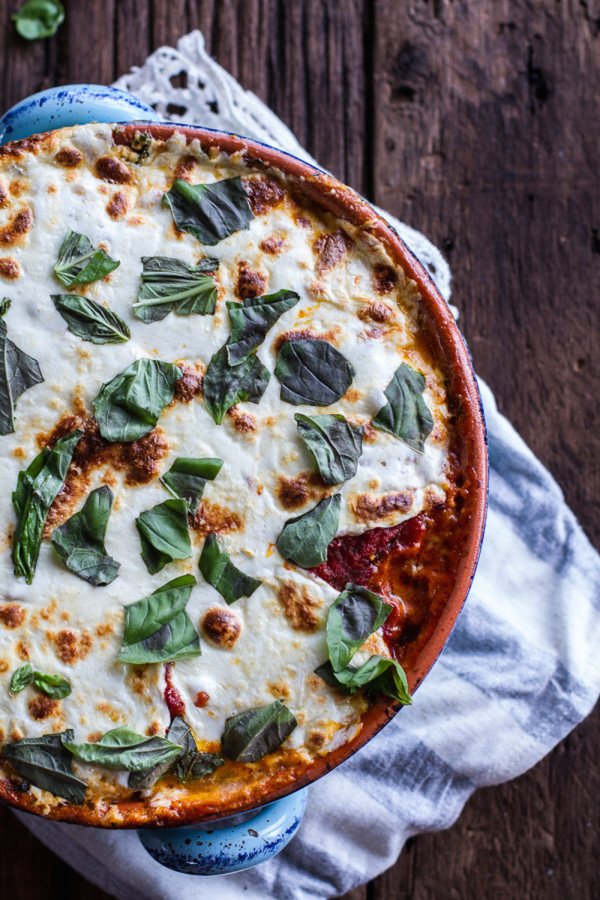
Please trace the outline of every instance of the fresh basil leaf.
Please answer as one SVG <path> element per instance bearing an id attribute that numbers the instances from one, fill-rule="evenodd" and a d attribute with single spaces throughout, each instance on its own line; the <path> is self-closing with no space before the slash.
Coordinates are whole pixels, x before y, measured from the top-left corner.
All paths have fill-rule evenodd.
<path id="1" fill-rule="evenodd" d="M 327 620 L 326 637 L 330 661 L 335 672 L 347 667 L 354 654 L 367 638 L 383 624 L 393 609 L 392 605 L 385 602 L 383 598 L 361 586 L 349 583 L 330 607 Z"/>
<path id="2" fill-rule="evenodd" d="M 189 232 L 206 245 L 214 245 L 235 232 L 247 229 L 253 215 L 241 177 L 236 177 L 209 184 L 192 185 L 178 178 L 167 193 L 163 195 L 162 202 L 170 207 L 176 227 L 181 231 Z"/>
<path id="3" fill-rule="evenodd" d="M 122 373 L 103 385 L 93 403 L 95 417 L 102 436 L 109 441 L 135 441 L 147 434 L 155 427 L 164 408 L 172 401 L 176 384 L 182 376 L 181 369 L 172 364 L 152 359 L 142 358 L 128 366 Z"/>
<path id="4" fill-rule="evenodd" d="M 298 724 L 294 716 L 280 700 L 276 700 L 267 706 L 253 708 L 227 719 L 222 739 L 223 754 L 230 759 L 241 762 L 253 762 L 275 751 Z"/>
<path id="5" fill-rule="evenodd" d="M 251 356 L 238 365 L 231 366 L 228 360 L 227 345 L 223 345 L 212 357 L 203 380 L 203 389 L 206 406 L 216 423 L 220 425 L 228 409 L 243 401 L 258 403 L 265 391 L 271 374 L 256 356 Z"/>
<path id="6" fill-rule="evenodd" d="M 188 526 L 188 506 L 186 501 L 181 499 L 173 499 L 164 502 L 140 514 L 136 521 L 136 526 L 140 535 L 142 547 L 142 557 L 150 574 L 156 574 L 167 564 L 177 559 L 185 559 L 191 556 L 192 550 Z"/>
<path id="7" fill-rule="evenodd" d="M 68 287 L 75 285 L 94 282 L 104 277 L 119 266 L 120 262 L 111 258 L 102 248 L 94 248 L 88 237 L 68 229 L 67 234 L 59 251 L 58 260 L 54 267 L 54 271 L 59 281 L 64 285 Z"/>
<path id="8" fill-rule="evenodd" d="M 60 734 L 50 734 L 35 738 L 26 738 L 10 744 L 5 744 L 2 750 L 4 756 L 8 759 L 19 774 L 33 785 L 63 798 L 72 803 L 79 805 L 84 802 L 87 784 L 72 774 L 72 757 L 63 745 L 63 740 L 69 741 L 73 739 L 73 731 L 69 729 Z"/>
<path id="9" fill-rule="evenodd" d="M 68 680 L 61 676 L 57 675 L 50 675 L 35 671 L 33 678 L 33 684 L 37 689 L 54 699 L 62 699 L 70 695 L 71 691 L 71 686 Z"/>
<path id="10" fill-rule="evenodd" d="M 297 430 L 314 457 L 320 476 L 325 483 L 331 485 L 338 484 L 354 476 L 358 467 L 358 462 L 362 452 L 362 444 L 365 428 L 361 426 L 348 422 L 344 416 L 339 414 L 333 415 L 329 414 L 309 416 L 298 413 L 294 415 L 297 425 Z"/>
<path id="11" fill-rule="evenodd" d="M 117 576 L 120 564 L 107 554 L 104 542 L 107 524 L 113 504 L 113 493 L 108 486 L 104 485 L 90 493 L 82 509 L 53 531 L 51 538 L 52 546 L 69 570 L 83 579 L 96 586 L 110 584 Z"/>
<path id="12" fill-rule="evenodd" d="M 300 298 L 296 292 L 284 289 L 270 295 L 245 299 L 242 303 L 227 301 L 227 307 L 231 324 L 231 336 L 227 344 L 228 361 L 232 365 L 237 365 L 247 359 L 252 352 L 262 343 L 268 331 L 284 312 L 292 308 Z"/>
<path id="13" fill-rule="evenodd" d="M 404 362 L 396 371 L 390 383 L 384 392 L 388 400 L 387 404 L 379 410 L 372 423 L 374 427 L 391 433 L 419 452 L 423 452 L 425 440 L 433 428 L 433 417 L 422 396 L 426 383 L 425 376 Z"/>
<path id="14" fill-rule="evenodd" d="M 14 420 L 15 407 L 18 399 L 26 390 L 44 381 L 38 362 L 18 348 L 7 336 L 7 328 L 3 318 L 9 309 L 11 302 L 9 298 L 5 298 L 0 305 L 0 436 L 15 432 Z"/>
<path id="15" fill-rule="evenodd" d="M 107 732 L 98 742 L 75 742 L 71 739 L 63 741 L 63 746 L 72 754 L 82 761 L 110 768 L 136 772 L 164 762 L 172 762 L 182 753 L 182 748 L 177 744 L 159 736 L 148 737 L 137 733 L 125 725 Z"/>
<path id="16" fill-rule="evenodd" d="M 179 259 L 168 257 L 142 257 L 142 282 L 138 295 L 137 301 L 133 306 L 134 315 L 146 323 L 160 321 L 174 310 L 177 315 L 188 316 L 192 314 L 211 315 L 215 313 L 217 300 L 217 287 L 213 277 L 207 273 L 213 273 L 219 267 L 219 260 L 212 258 L 203 259 L 196 266 L 189 266 Z"/>
<path id="17" fill-rule="evenodd" d="M 133 790 L 139 790 L 148 789 L 167 773 L 171 772 L 183 782 L 205 776 L 224 764 L 224 760 L 215 754 L 199 752 L 191 730 L 189 726 L 182 717 L 176 716 L 172 721 L 166 736 L 167 740 L 180 745 L 183 752 L 174 762 L 169 761 L 140 772 L 131 772 L 128 781 L 128 787 Z"/>
<path id="18" fill-rule="evenodd" d="M 169 582 L 148 596 L 125 607 L 126 623 L 119 659 L 127 663 L 140 664 L 171 661 L 201 655 L 199 638 L 185 610 L 192 588 L 197 583 L 192 575 L 185 575 Z"/>
<path id="19" fill-rule="evenodd" d="M 12 18 L 19 35 L 27 40 L 35 40 L 53 36 L 64 20 L 65 14 L 62 4 L 56 0 L 28 0 Z"/>
<path id="20" fill-rule="evenodd" d="M 168 472 L 160 478 L 161 482 L 174 497 L 186 500 L 189 506 L 189 512 L 194 513 L 198 506 L 198 502 L 202 498 L 205 485 L 207 480 L 213 480 L 219 472 L 223 464 L 223 460 L 218 458 L 177 458 Z"/>
<path id="21" fill-rule="evenodd" d="M 312 338 L 284 342 L 278 356 L 275 373 L 281 384 L 281 399 L 295 405 L 308 404 L 327 406 L 340 399 L 347 391 L 355 374 L 355 369 L 341 353 L 327 341 Z"/>
<path id="22" fill-rule="evenodd" d="M 123 320 L 114 312 L 93 300 L 76 294 L 52 294 L 51 298 L 58 312 L 67 324 L 69 331 L 79 337 L 95 344 L 118 343 L 126 342 L 131 336 L 129 328 Z"/>
<path id="23" fill-rule="evenodd" d="M 27 469 L 19 473 L 16 488 L 11 497 L 17 516 L 17 522 L 13 542 L 12 556 L 15 575 L 26 577 L 28 585 L 32 583 L 39 553 L 43 530 L 49 510 L 64 482 L 75 448 L 83 432 L 79 430 L 75 430 L 58 440 L 52 450 L 46 448 L 35 458 Z"/>
<path id="24" fill-rule="evenodd" d="M 262 582 L 245 574 L 230 562 L 230 557 L 225 551 L 221 551 L 215 534 L 210 534 L 206 537 L 199 563 L 199 568 L 205 578 L 221 595 L 229 605 L 243 597 L 250 597 Z"/>
<path id="25" fill-rule="evenodd" d="M 358 669 L 350 667 L 335 672 L 329 661 L 317 668 L 315 672 L 331 685 L 351 695 L 356 693 L 359 689 L 364 687 L 370 695 L 383 693 L 404 705 L 410 705 L 412 701 L 404 671 L 400 664 L 394 659 L 373 655 Z"/>
<path id="26" fill-rule="evenodd" d="M 17 669 L 12 675 L 9 690 L 14 694 L 19 693 L 32 683 L 34 675 L 34 671 L 31 663 L 27 663 Z"/>
<path id="27" fill-rule="evenodd" d="M 304 568 L 310 568 L 325 562 L 327 558 L 327 550 L 337 531 L 339 524 L 341 501 L 341 494 L 336 494 L 323 499 L 312 509 L 300 516 L 287 520 L 276 544 L 277 548 L 284 558 L 291 561 Z"/>

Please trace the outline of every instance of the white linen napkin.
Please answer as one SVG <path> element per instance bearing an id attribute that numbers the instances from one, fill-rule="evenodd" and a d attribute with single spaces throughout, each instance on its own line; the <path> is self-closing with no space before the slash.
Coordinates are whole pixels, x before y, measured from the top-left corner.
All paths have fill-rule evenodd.
<path id="1" fill-rule="evenodd" d="M 536 763 L 590 712 L 600 689 L 600 560 L 565 503 L 559 487 L 499 411 L 488 387 L 480 381 L 489 439 L 490 477 L 489 514 L 480 562 L 467 604 L 442 655 L 409 706 L 355 756 L 310 788 L 307 812 L 296 837 L 276 859 L 244 873 L 207 879 L 173 873 L 153 861 L 143 850 L 135 833 L 102 831 L 62 825 L 19 814 L 20 820 L 54 852 L 94 883 L 123 900 L 183 900 L 218 897 L 222 900 L 263 900 L 267 897 L 295 900 L 334 897 L 374 877 L 394 863 L 406 839 L 420 832 L 450 827 L 475 788 L 512 779 Z M 281 121 L 205 54 L 202 35 L 195 31 L 180 40 L 177 49 L 163 48 L 116 84 L 158 108 L 164 118 L 233 131 L 274 144 L 302 158 L 310 159 Z M 450 272 L 439 251 L 419 233 L 385 215 L 430 270 L 446 299 L 450 293 Z M 170 77 L 185 71 L 188 87 L 173 88 Z M 181 117 L 167 115 L 168 102 L 187 108 Z"/>

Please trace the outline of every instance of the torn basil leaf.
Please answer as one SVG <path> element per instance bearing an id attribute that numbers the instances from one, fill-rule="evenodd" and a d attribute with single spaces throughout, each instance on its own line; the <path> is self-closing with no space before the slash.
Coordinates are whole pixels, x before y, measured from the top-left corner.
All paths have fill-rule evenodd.
<path id="1" fill-rule="evenodd" d="M 125 725 L 107 732 L 98 742 L 75 742 L 71 739 L 63 740 L 63 746 L 81 761 L 110 768 L 136 772 L 164 762 L 173 762 L 183 751 L 179 745 L 158 736 L 148 737 L 137 733 Z"/>
<path id="2" fill-rule="evenodd" d="M 375 632 L 385 621 L 393 609 L 383 598 L 361 586 L 349 583 L 329 609 L 326 631 L 326 638 L 330 661 L 335 672 L 347 667 L 354 654 L 369 636 Z"/>
<path id="3" fill-rule="evenodd" d="M 258 403 L 265 391 L 271 374 L 254 354 L 238 365 L 231 366 L 228 360 L 227 345 L 223 345 L 212 357 L 203 380 L 204 399 L 208 410 L 217 424 L 221 424 L 228 409 L 243 401 Z"/>
<path id="4" fill-rule="evenodd" d="M 58 440 L 52 450 L 46 448 L 35 458 L 27 469 L 19 473 L 16 488 L 11 497 L 17 518 L 17 523 L 13 540 L 12 556 L 15 574 L 26 578 L 28 584 L 32 583 L 39 553 L 43 530 L 49 510 L 64 482 L 76 445 L 84 432 L 75 430 Z"/>
<path id="5" fill-rule="evenodd" d="M 231 324 L 231 336 L 226 345 L 229 363 L 233 365 L 237 365 L 247 359 L 252 352 L 262 343 L 268 331 L 284 312 L 292 308 L 300 298 L 296 292 L 284 289 L 270 295 L 245 299 L 242 303 L 227 301 L 227 307 Z"/>
<path id="6" fill-rule="evenodd" d="M 69 331 L 79 337 L 95 344 L 118 343 L 126 342 L 131 336 L 128 326 L 118 315 L 109 309 L 93 300 L 76 294 L 53 294 L 51 298 L 57 310 L 66 323 Z"/>
<path id="7" fill-rule="evenodd" d="M 245 762 L 253 762 L 275 751 L 298 724 L 294 716 L 280 700 L 276 700 L 267 706 L 253 708 L 226 720 L 222 741 L 223 754 L 234 761 Z"/>
<path id="8" fill-rule="evenodd" d="M 224 764 L 224 760 L 215 754 L 199 752 L 194 738 L 189 726 L 181 716 L 175 716 L 172 721 L 166 735 L 167 740 L 180 745 L 183 752 L 173 761 L 164 762 L 143 771 L 131 773 L 128 780 L 128 787 L 133 790 L 142 790 L 150 788 L 162 777 L 171 772 L 182 782 L 199 778 L 211 773 L 217 768 Z"/>
<path id="9" fill-rule="evenodd" d="M 103 385 L 93 403 L 94 414 L 102 436 L 109 441 L 135 441 L 147 434 L 155 427 L 164 408 L 172 401 L 176 384 L 182 376 L 181 369 L 172 364 L 152 359 L 142 358 L 129 365 L 122 373 Z"/>
<path id="10" fill-rule="evenodd" d="M 32 666 L 29 662 L 15 670 L 12 676 L 9 688 L 10 692 L 14 694 L 19 693 L 32 683 L 34 675 L 34 671 Z"/>
<path id="11" fill-rule="evenodd" d="M 212 585 L 229 605 L 243 597 L 250 597 L 262 582 L 245 574 L 231 563 L 229 554 L 219 548 L 216 534 L 207 534 L 199 562 L 200 571 L 208 583 Z"/>
<path id="12" fill-rule="evenodd" d="M 53 548 L 69 570 L 83 579 L 96 586 L 110 584 L 117 576 L 120 564 L 107 554 L 104 542 L 107 525 L 113 503 L 113 493 L 108 486 L 104 485 L 90 493 L 82 509 L 53 531 L 51 541 Z"/>
<path id="13" fill-rule="evenodd" d="M 213 480 L 219 472 L 223 464 L 223 460 L 218 458 L 177 458 L 169 471 L 160 478 L 161 482 L 174 497 L 186 500 L 189 506 L 189 512 L 193 514 L 197 509 L 199 500 L 202 498 L 205 485 L 207 480 Z"/>
<path id="14" fill-rule="evenodd" d="M 336 494 L 323 499 L 312 509 L 300 516 L 287 520 L 276 544 L 277 548 L 284 558 L 293 562 L 302 567 L 307 568 L 316 567 L 327 560 L 327 550 L 337 531 L 339 524 L 341 501 L 341 494 Z"/>
<path id="15" fill-rule="evenodd" d="M 102 248 L 94 248 L 88 237 L 68 229 L 67 234 L 60 248 L 58 260 L 54 267 L 54 271 L 59 281 L 67 287 L 96 281 L 104 277 L 119 266 L 120 262 L 111 258 Z"/>
<path id="16" fill-rule="evenodd" d="M 142 557 L 150 574 L 156 574 L 167 564 L 177 559 L 185 559 L 191 556 L 192 550 L 188 527 L 188 506 L 186 500 L 172 498 L 140 514 L 136 520 L 136 526 L 140 535 L 142 547 Z"/>
<path id="17" fill-rule="evenodd" d="M 70 802 L 79 805 L 84 802 L 87 784 L 72 774 L 72 757 L 63 745 L 63 740 L 70 742 L 73 738 L 73 731 L 69 729 L 59 734 L 50 734 L 35 738 L 26 738 L 16 742 L 4 745 L 2 749 L 3 755 L 8 759 L 19 774 L 33 785 L 65 799 Z"/>
<path id="18" fill-rule="evenodd" d="M 372 421 L 374 427 L 391 433 L 419 452 L 423 452 L 425 440 L 433 428 L 433 417 L 422 396 L 426 383 L 425 376 L 404 362 L 396 371 L 384 393 L 388 401 L 379 411 Z"/>
<path id="19" fill-rule="evenodd" d="M 334 347 L 326 340 L 308 338 L 299 340 L 284 342 L 278 356 L 275 373 L 281 384 L 281 399 L 295 405 L 306 404 L 321 406 L 328 406 L 341 398 L 347 391 L 355 374 L 355 370 L 351 363 Z"/>
<path id="20" fill-rule="evenodd" d="M 64 20 L 65 14 L 64 8 L 58 0 L 27 0 L 12 18 L 19 36 L 27 40 L 36 40 L 46 38 L 54 35 Z"/>
<path id="21" fill-rule="evenodd" d="M 11 304 L 10 298 L 5 298 L 0 304 L 0 435 L 6 435 L 15 432 L 14 417 L 16 404 L 19 397 L 30 388 L 44 381 L 38 362 L 18 348 L 7 336 L 7 329 L 4 318 Z"/>
<path id="22" fill-rule="evenodd" d="M 405 673 L 401 665 L 394 659 L 373 655 L 359 669 L 348 667 L 335 672 L 329 660 L 314 671 L 331 685 L 351 695 L 355 694 L 360 688 L 364 688 L 371 696 L 382 692 L 403 705 L 412 705 L 412 699 L 409 691 Z"/>
<path id="23" fill-rule="evenodd" d="M 217 287 L 213 277 L 209 273 L 214 273 L 219 265 L 219 260 L 212 258 L 203 259 L 196 266 L 189 266 L 179 259 L 167 257 L 142 257 L 142 282 L 136 302 L 133 306 L 134 316 L 146 323 L 150 323 L 162 320 L 172 311 L 181 316 L 188 316 L 192 314 L 211 315 L 215 312 L 217 300 Z"/>
<path id="24" fill-rule="evenodd" d="M 162 202 L 170 207 L 176 227 L 181 231 L 189 232 L 205 245 L 214 245 L 235 232 L 247 229 L 250 222 L 254 218 L 241 177 L 236 177 L 209 184 L 192 185 L 185 181 L 177 179 L 168 192 L 163 195 Z"/>
<path id="25" fill-rule="evenodd" d="M 309 416 L 298 413 L 294 415 L 297 425 L 297 430 L 313 456 L 321 478 L 326 484 L 333 485 L 338 484 L 356 475 L 359 459 L 361 455 L 365 427 L 348 422 L 344 416 L 339 414 L 329 414 Z"/>
<path id="26" fill-rule="evenodd" d="M 59 675 L 51 675 L 35 671 L 33 678 L 33 683 L 36 688 L 50 697 L 54 699 L 63 699 L 71 694 L 71 686 L 68 680 Z"/>
<path id="27" fill-rule="evenodd" d="M 192 575 L 184 575 L 167 583 L 148 596 L 125 606 L 126 623 L 119 659 L 127 663 L 138 664 L 173 661 L 184 658 L 197 656 L 201 654 L 198 636 L 185 610 L 192 588 L 197 582 Z"/>

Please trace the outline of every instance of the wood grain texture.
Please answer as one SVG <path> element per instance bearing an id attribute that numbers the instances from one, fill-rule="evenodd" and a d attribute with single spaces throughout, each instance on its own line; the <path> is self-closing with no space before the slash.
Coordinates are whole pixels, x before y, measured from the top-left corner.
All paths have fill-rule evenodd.
<path id="1" fill-rule="evenodd" d="M 247 88 L 258 94 L 281 116 L 323 166 L 428 236 L 443 249 L 452 265 L 454 296 L 478 371 L 492 385 L 501 408 L 556 477 L 591 539 L 600 545 L 600 472 L 597 431 L 600 388 L 600 203 L 598 191 L 600 2 L 594 0 L 345 0 L 107 0 L 102 4 L 65 0 L 67 20 L 55 39 L 29 44 L 16 36 L 9 19 L 19 2 L 0 0 L 0 63 L 4 109 L 29 93 L 59 82 L 109 82 L 158 47 L 197 27 L 203 29 L 209 50 Z M 411 839 L 396 866 L 373 882 L 346 895 L 345 900 L 558 900 L 600 898 L 600 762 L 600 715 L 597 711 L 535 768 L 511 783 L 475 793 L 452 830 Z M 109 896 L 92 887 L 33 840 L 12 814 L 0 809 L 0 885 L 10 900 L 102 900 Z"/>

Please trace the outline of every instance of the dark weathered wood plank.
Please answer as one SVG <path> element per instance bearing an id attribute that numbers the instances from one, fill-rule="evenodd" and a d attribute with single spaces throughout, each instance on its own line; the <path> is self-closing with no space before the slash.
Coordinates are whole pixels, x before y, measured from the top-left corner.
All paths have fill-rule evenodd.
<path id="1" fill-rule="evenodd" d="M 149 3 L 141 3 L 136 0 L 119 0 L 116 6 L 114 26 L 114 46 L 115 78 L 128 72 L 132 65 L 141 66 L 154 48 L 153 41 L 151 8 Z"/>

